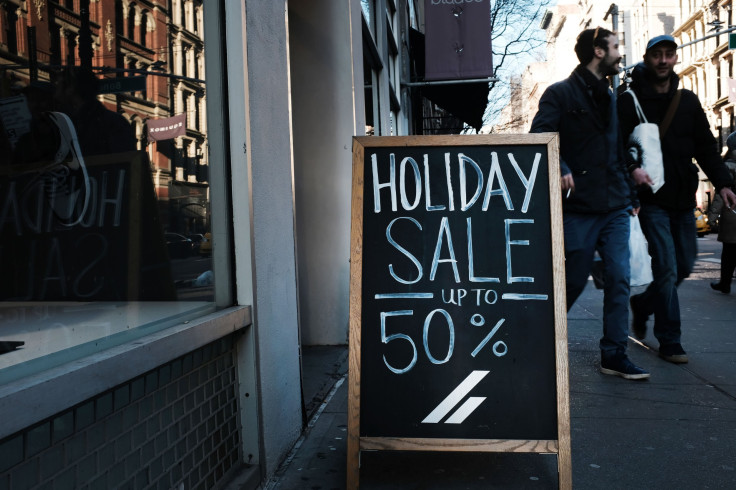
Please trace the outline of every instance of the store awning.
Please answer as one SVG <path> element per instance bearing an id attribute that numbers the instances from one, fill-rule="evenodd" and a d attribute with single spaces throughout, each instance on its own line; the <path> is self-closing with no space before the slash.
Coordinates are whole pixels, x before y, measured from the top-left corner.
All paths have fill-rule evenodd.
<path id="1" fill-rule="evenodd" d="M 488 103 L 489 82 L 485 81 L 469 83 L 458 81 L 455 83 L 439 84 L 413 85 L 419 90 L 420 94 L 475 129 L 480 129 L 483 124 L 483 116 Z M 424 41 L 424 34 L 414 29 L 410 29 L 411 58 L 414 66 L 412 82 L 424 82 L 425 66 Z"/>

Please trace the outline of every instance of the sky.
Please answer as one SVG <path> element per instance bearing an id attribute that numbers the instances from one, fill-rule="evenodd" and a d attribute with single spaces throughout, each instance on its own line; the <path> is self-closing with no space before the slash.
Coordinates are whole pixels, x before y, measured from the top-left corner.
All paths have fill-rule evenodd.
<path id="1" fill-rule="evenodd" d="M 500 110 L 509 100 L 509 86 L 508 84 L 512 77 L 522 74 L 530 63 L 545 60 L 545 46 L 543 45 L 532 51 L 528 51 L 515 56 L 512 60 L 506 60 L 498 75 L 501 80 L 489 93 L 489 105 L 487 111 L 491 111 L 490 118 L 484 123 L 492 125 L 497 117 Z M 546 38 L 544 32 L 539 26 L 541 21 L 541 17 L 532 23 L 532 31 L 536 37 Z M 550 0 L 545 9 L 550 9 L 557 5 L 558 0 Z M 512 29 L 507 37 L 510 39 L 517 36 L 518 29 Z M 495 51 L 502 46 L 496 46 Z M 494 0 L 491 0 L 491 4 L 494 5 Z M 495 43 L 498 45 L 498 39 Z"/>

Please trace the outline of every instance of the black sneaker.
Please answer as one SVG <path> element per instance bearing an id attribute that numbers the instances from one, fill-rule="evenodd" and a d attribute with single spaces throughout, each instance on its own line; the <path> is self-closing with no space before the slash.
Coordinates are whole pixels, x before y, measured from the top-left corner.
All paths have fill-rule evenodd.
<path id="1" fill-rule="evenodd" d="M 600 368 L 601 373 L 611 375 L 619 376 L 624 378 L 633 380 L 646 379 L 650 377 L 650 373 L 647 371 L 635 365 L 624 355 L 621 355 L 608 358 L 602 358 Z"/>
<path id="2" fill-rule="evenodd" d="M 711 282 L 710 284 L 711 288 L 717 291 L 719 291 L 725 294 L 729 294 L 730 292 L 730 284 L 725 284 L 721 282 Z"/>
<path id="3" fill-rule="evenodd" d="M 630 303 L 632 314 L 632 320 L 631 329 L 637 339 L 642 340 L 646 337 L 647 331 L 647 325 L 648 315 L 640 308 L 635 305 L 635 296 L 630 297 Z"/>
<path id="4" fill-rule="evenodd" d="M 659 357 L 669 362 L 679 364 L 688 363 L 688 357 L 686 353 L 682 347 L 679 343 L 672 344 L 660 345 L 659 353 Z"/>

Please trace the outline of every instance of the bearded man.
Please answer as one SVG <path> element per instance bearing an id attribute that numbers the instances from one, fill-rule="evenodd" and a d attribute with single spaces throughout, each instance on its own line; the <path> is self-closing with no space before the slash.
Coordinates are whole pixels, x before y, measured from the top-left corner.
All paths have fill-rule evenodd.
<path id="1" fill-rule="evenodd" d="M 568 78 L 550 86 L 541 97 L 538 111 L 532 122 L 531 133 L 559 132 L 561 185 L 562 189 L 567 307 L 568 311 L 586 286 L 597 250 L 604 264 L 603 336 L 599 343 L 601 354 L 600 371 L 605 374 L 621 376 L 626 379 L 647 379 L 651 374 L 633 363 L 627 356 L 630 261 L 629 247 L 630 215 L 638 212 L 633 185 L 628 176 L 613 94 L 607 77 L 618 73 L 621 58 L 617 34 L 603 28 L 586 29 L 578 35 L 575 51 L 580 63 Z"/>

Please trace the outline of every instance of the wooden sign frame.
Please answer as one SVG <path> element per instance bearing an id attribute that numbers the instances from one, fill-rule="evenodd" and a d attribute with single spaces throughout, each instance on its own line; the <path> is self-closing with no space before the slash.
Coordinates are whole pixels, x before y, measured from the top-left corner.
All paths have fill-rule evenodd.
<path id="1" fill-rule="evenodd" d="M 359 489 L 359 463 L 361 450 L 444 451 L 538 453 L 557 453 L 559 488 L 568 490 L 572 486 L 571 463 L 567 328 L 564 253 L 559 162 L 559 146 L 557 133 L 541 134 L 444 136 L 369 137 L 355 137 L 353 141 L 353 163 L 350 292 L 347 472 L 347 489 Z M 503 145 L 544 145 L 547 149 L 548 164 L 539 166 L 548 172 L 552 257 L 552 282 L 554 290 L 554 353 L 556 366 L 557 440 L 461 439 L 416 438 L 408 437 L 361 437 L 361 328 L 363 308 L 364 180 L 364 156 L 367 148 L 442 147 L 469 147 Z"/>

